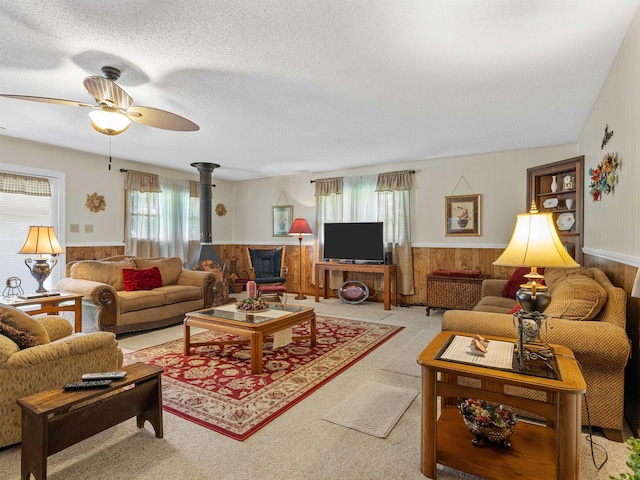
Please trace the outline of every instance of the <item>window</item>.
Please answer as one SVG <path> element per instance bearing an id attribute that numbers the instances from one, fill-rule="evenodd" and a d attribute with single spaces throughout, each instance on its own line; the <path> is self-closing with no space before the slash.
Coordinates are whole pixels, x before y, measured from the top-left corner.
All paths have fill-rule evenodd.
<path id="1" fill-rule="evenodd" d="M 136 255 L 148 257 L 165 256 L 176 256 L 185 261 L 189 261 L 189 243 L 199 228 L 199 216 L 198 209 L 193 206 L 198 205 L 190 195 L 190 181 L 163 177 L 158 177 L 159 191 L 143 192 L 131 189 L 127 190 L 127 227 L 126 254 Z"/>
<path id="2" fill-rule="evenodd" d="M 50 185 L 51 196 L 40 196 L 17 193 L 0 192 L 0 222 L 2 226 L 0 230 L 0 294 L 5 288 L 5 282 L 8 277 L 17 276 L 22 280 L 22 287 L 25 292 L 33 292 L 38 288 L 38 284 L 31 275 L 25 263 L 29 255 L 17 254 L 24 244 L 30 225 L 53 225 L 60 244 L 65 248 L 65 223 L 64 219 L 65 173 L 4 164 L 0 164 L 0 173 L 20 175 L 39 181 L 46 179 Z M 62 254 L 57 257 L 58 264 L 54 269 L 44 285 L 45 289 L 53 289 L 58 280 L 65 276 L 66 255 Z"/>

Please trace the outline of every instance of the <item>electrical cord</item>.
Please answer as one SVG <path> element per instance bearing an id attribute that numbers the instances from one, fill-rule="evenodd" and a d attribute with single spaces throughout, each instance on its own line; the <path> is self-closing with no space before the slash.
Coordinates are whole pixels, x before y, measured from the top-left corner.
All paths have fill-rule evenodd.
<path id="1" fill-rule="evenodd" d="M 590 449 L 591 453 L 592 461 L 597 470 L 600 471 L 605 464 L 607 463 L 608 459 L 608 453 L 605 447 L 595 442 L 593 438 L 593 433 L 588 402 L 586 392 L 583 395 L 585 404 L 585 408 L 587 415 L 587 420 L 589 433 L 586 437 L 590 443 Z M 600 449 L 604 454 L 604 459 L 600 465 L 598 465 L 595 457 L 594 446 Z M 583 371 L 580 362 L 573 357 L 565 355 L 559 354 L 554 353 L 555 356 L 560 357 L 566 358 L 574 360 L 583 375 Z"/>

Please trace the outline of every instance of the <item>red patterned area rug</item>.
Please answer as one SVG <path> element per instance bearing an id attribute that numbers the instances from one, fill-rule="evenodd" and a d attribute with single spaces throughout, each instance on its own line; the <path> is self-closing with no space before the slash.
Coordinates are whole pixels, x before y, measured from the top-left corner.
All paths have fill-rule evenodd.
<path id="1" fill-rule="evenodd" d="M 142 362 L 163 368 L 163 407 L 166 411 L 240 441 L 244 440 L 301 400 L 354 364 L 401 330 L 401 327 L 326 316 L 317 316 L 317 347 L 311 347 L 308 340 L 301 340 L 274 350 L 269 337 L 264 344 L 264 374 L 251 375 L 249 345 L 234 345 L 197 347 L 196 353 L 188 357 L 184 356 L 182 339 L 125 354 L 125 364 Z M 195 343 L 215 339 L 228 340 L 235 337 L 214 332 L 204 332 L 193 335 Z M 294 335 L 308 335 L 308 323 L 293 328 Z"/>

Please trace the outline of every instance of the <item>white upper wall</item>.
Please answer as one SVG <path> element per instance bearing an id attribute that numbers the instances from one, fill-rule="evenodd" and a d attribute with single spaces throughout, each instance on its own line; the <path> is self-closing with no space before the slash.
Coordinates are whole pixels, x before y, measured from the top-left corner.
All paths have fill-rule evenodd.
<path id="1" fill-rule="evenodd" d="M 637 185 L 640 177 L 640 11 L 634 18 L 605 84 L 578 140 L 578 153 L 585 156 L 585 225 L 584 252 L 632 265 L 640 266 L 640 225 L 637 214 L 640 210 L 640 190 Z M 600 201 L 594 202 L 588 191 L 590 180 L 589 169 L 597 166 L 607 154 L 616 152 L 622 164 L 618 170 L 618 181 L 612 194 L 603 196 Z M 614 133 L 606 146 L 601 149 L 606 124 Z"/>
<path id="2" fill-rule="evenodd" d="M 121 173 L 120 169 L 132 169 L 172 177 L 199 181 L 199 176 L 195 167 L 193 175 L 186 173 L 113 158 L 111 170 L 108 170 L 109 160 L 107 155 L 97 155 L 8 137 L 0 135 L 0 163 L 60 171 L 67 173 L 66 212 L 66 244 L 71 246 L 124 245 L 124 183 L 127 173 Z M 215 179 L 215 170 L 213 182 L 216 186 L 213 193 L 214 204 L 223 203 L 231 210 L 233 182 Z M 225 233 L 224 240 L 232 240 L 233 219 L 229 216 L 221 217 L 214 216 L 214 230 Z M 87 196 L 95 192 L 105 197 L 106 210 L 95 213 L 90 211 L 85 205 Z M 70 224 L 79 224 L 80 233 L 71 233 L 69 228 Z M 93 225 L 93 233 L 84 233 L 84 225 Z M 101 140 L 106 137 L 98 136 Z"/>
<path id="3" fill-rule="evenodd" d="M 504 247 L 510 238 L 517 214 L 528 211 L 530 202 L 526 198 L 527 168 L 576 156 L 576 144 L 563 145 L 427 160 L 367 168 L 349 169 L 324 173 L 316 178 L 362 175 L 409 169 L 417 171 L 413 178 L 412 213 L 412 245 L 417 246 L 434 247 L 438 246 L 497 247 Z M 239 243 L 297 243 L 297 238 L 289 240 L 271 236 L 272 207 L 278 202 L 283 205 L 285 196 L 293 207 L 293 217 L 306 217 L 315 232 L 315 185 L 309 181 L 317 176 L 307 175 L 295 175 L 266 179 L 237 182 L 234 200 L 238 213 L 242 213 L 241 217 L 235 216 L 235 241 Z M 472 194 L 482 194 L 481 229 L 483 235 L 475 237 L 445 237 L 445 196 Z M 312 243 L 312 237 L 305 237 L 302 243 Z"/>

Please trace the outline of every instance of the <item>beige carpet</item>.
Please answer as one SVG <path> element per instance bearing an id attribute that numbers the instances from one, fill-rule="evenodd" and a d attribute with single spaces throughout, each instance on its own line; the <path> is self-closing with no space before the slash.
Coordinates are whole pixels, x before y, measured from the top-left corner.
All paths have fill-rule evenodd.
<path id="1" fill-rule="evenodd" d="M 401 325 L 406 328 L 353 366 L 276 419 L 244 442 L 239 442 L 168 413 L 164 414 L 164 439 L 156 439 L 150 425 L 138 430 L 135 420 L 129 420 L 50 457 L 48 463 L 48 480 L 162 480 L 239 480 L 258 478 L 269 480 L 288 480 L 296 478 L 307 480 L 323 480 L 332 479 L 359 480 L 364 479 L 425 480 L 420 471 L 420 395 L 414 400 L 385 439 L 379 438 L 335 425 L 322 419 L 323 415 L 366 380 L 408 389 L 421 390 L 419 377 L 390 372 L 381 369 L 426 330 L 435 330 L 442 317 L 436 314 L 426 317 L 422 307 L 410 308 L 393 308 L 383 323 Z M 582 441 L 582 480 L 608 480 L 608 476 L 627 471 L 625 464 L 628 454 L 625 444 L 610 442 L 600 436 L 596 441 L 607 449 L 609 461 L 599 473 L 593 466 L 588 442 Z M 378 314 L 384 312 L 379 305 L 360 305 L 356 310 L 333 299 L 316 303 L 311 299 L 297 303 L 314 307 L 320 315 L 331 309 L 331 314 L 355 313 L 364 318 L 368 310 Z M 20 446 L 0 451 L 0 480 L 15 480 L 20 478 Z M 130 348 L 141 348 L 167 341 L 170 333 L 177 339 L 181 334 L 180 326 L 174 330 L 161 330 L 154 339 L 148 334 L 138 335 L 137 347 L 133 346 L 133 335 L 121 342 Z M 438 480 L 467 480 L 473 477 L 440 466 Z M 603 453 L 596 450 L 598 462 L 602 461 Z M 425 347 L 431 338 L 425 335 L 423 339 Z"/>
<path id="2" fill-rule="evenodd" d="M 341 426 L 353 429 L 380 438 L 386 438 L 399 419 L 413 401 L 419 392 L 415 390 L 406 389 L 370 381 L 365 381 L 342 401 L 333 407 L 324 415 L 323 419 Z"/>

